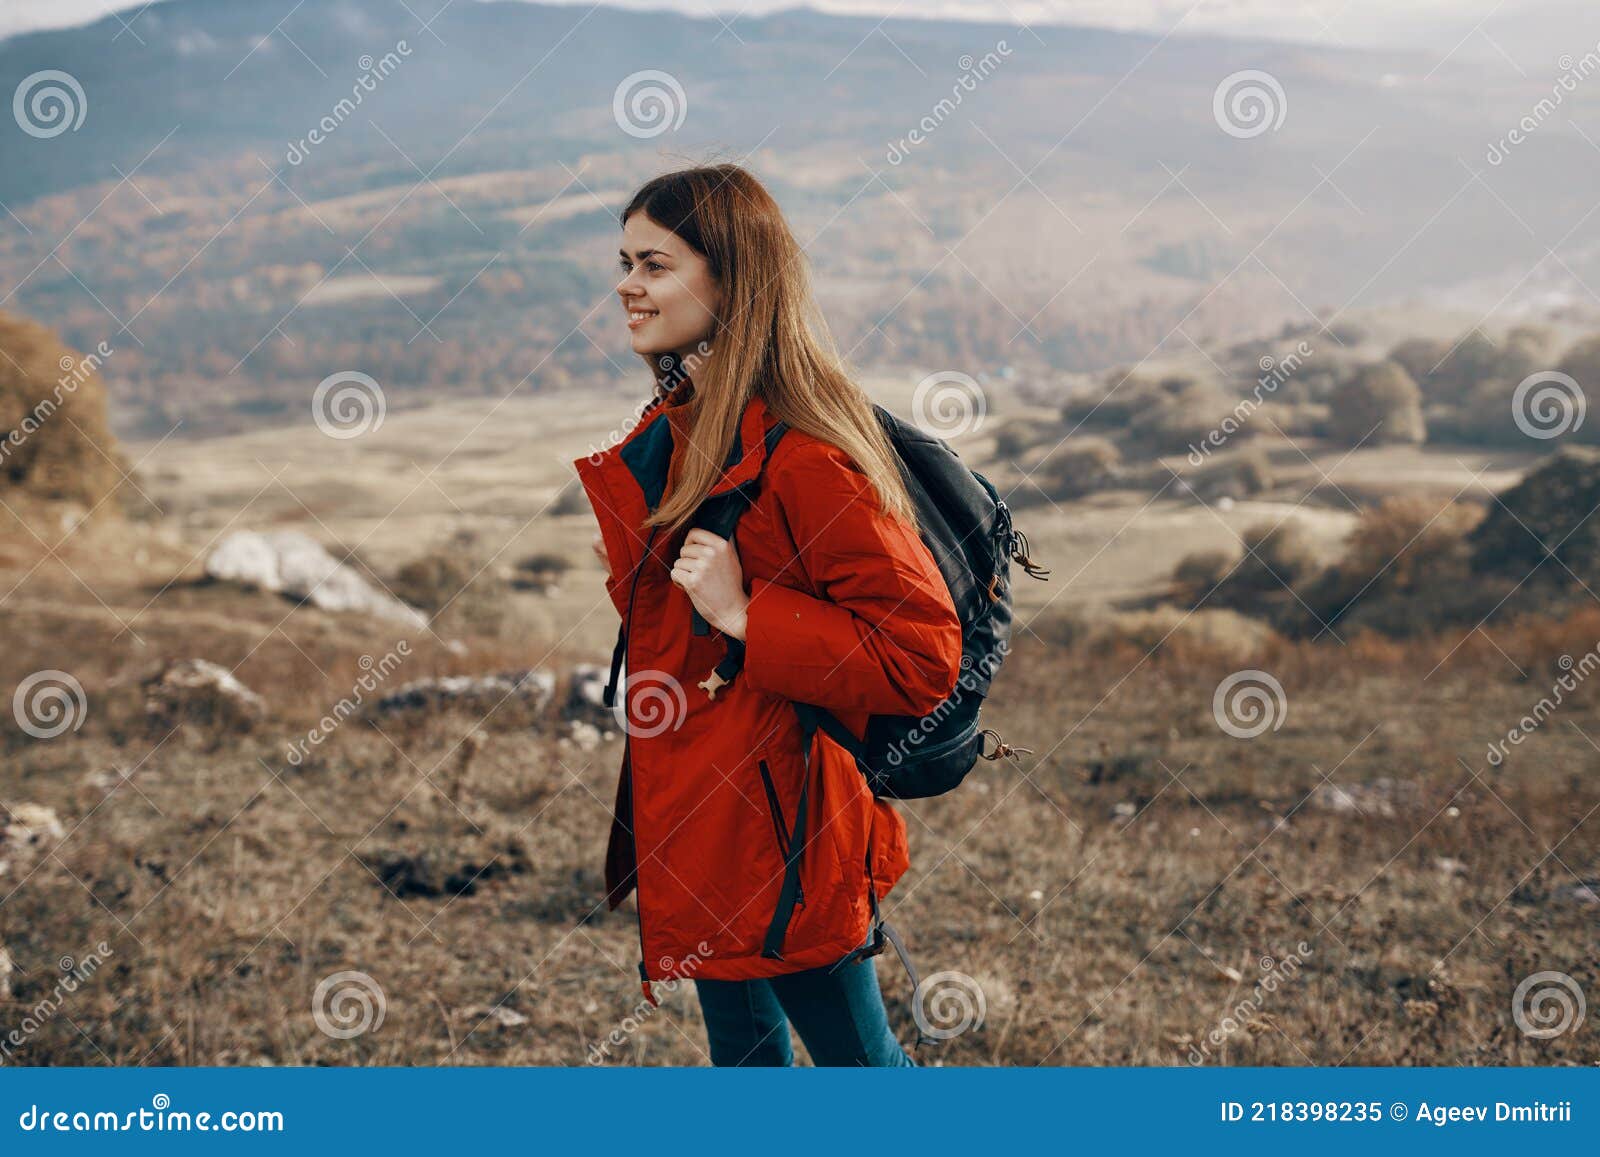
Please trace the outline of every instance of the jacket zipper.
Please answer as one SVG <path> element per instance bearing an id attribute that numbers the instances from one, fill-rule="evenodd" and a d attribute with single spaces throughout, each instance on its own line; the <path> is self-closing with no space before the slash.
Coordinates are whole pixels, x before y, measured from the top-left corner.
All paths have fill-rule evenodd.
<path id="1" fill-rule="evenodd" d="M 636 801 L 636 785 L 637 769 L 631 764 L 629 731 L 624 727 L 625 758 L 629 763 L 630 817 L 634 822 L 635 887 L 639 921 L 640 958 L 638 966 L 643 994 L 652 1007 L 658 1007 L 658 1002 L 650 989 L 651 979 L 647 970 L 644 940 L 644 915 L 642 873 L 637 836 L 638 828 L 638 813 Z M 644 553 L 634 573 L 630 588 L 625 626 L 624 661 L 627 671 L 631 674 L 633 667 L 631 661 L 632 615 L 639 580 L 650 557 L 653 542 L 660 525 L 652 527 L 646 542 Z M 627 718 L 626 679 L 623 685 L 623 716 Z"/>
<path id="2" fill-rule="evenodd" d="M 767 763 L 764 759 L 757 762 L 767 799 L 781 856 L 786 866 L 790 855 L 790 838 L 788 825 L 783 813 L 780 800 Z M 803 885 L 797 879 L 796 904 L 803 907 L 804 901 Z"/>

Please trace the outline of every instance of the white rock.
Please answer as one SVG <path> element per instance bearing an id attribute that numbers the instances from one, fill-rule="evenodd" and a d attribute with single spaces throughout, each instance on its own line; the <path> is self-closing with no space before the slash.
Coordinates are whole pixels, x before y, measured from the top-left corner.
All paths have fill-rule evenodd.
<path id="1" fill-rule="evenodd" d="M 1600 880 L 1584 881 L 1559 887 L 1554 891 L 1554 899 L 1590 905 L 1600 904 Z"/>
<path id="2" fill-rule="evenodd" d="M 406 711 L 426 711 L 449 707 L 459 707 L 485 712 L 497 709 L 508 700 L 518 700 L 526 703 L 536 712 L 542 712 L 548 705 L 555 691 L 555 675 L 546 669 L 531 668 L 524 670 L 477 676 L 453 676 L 429 677 L 409 682 L 377 701 L 374 711 L 384 714 Z"/>
<path id="3" fill-rule="evenodd" d="M 46 854 L 66 836 L 66 830 L 53 809 L 32 803 L 0 803 L 0 866 L 0 876 L 13 864 L 25 865 Z"/>
<path id="4" fill-rule="evenodd" d="M 598 728 L 587 722 L 579 720 L 573 720 L 569 728 L 571 742 L 584 752 L 592 752 L 598 747 L 601 741 L 601 734 Z"/>
<path id="5" fill-rule="evenodd" d="M 179 711 L 190 701 L 197 698 L 225 701 L 247 718 L 258 718 L 265 714 L 266 704 L 262 697 L 238 680 L 227 668 L 203 659 L 188 659 L 171 662 L 144 683 L 146 698 L 145 711 L 148 716 L 166 716 Z"/>
<path id="6" fill-rule="evenodd" d="M 1310 807 L 1342 814 L 1387 817 L 1396 816 L 1398 803 L 1413 804 L 1417 801 L 1418 793 L 1416 784 L 1387 777 L 1379 777 L 1370 783 L 1340 786 L 1329 782 L 1320 784 L 1312 793 L 1308 802 Z"/>
<path id="7" fill-rule="evenodd" d="M 528 1023 L 528 1017 L 504 1005 L 497 1005 L 492 1008 L 485 1006 L 478 1006 L 469 1010 L 463 1015 L 474 1021 L 487 1020 L 496 1026 L 504 1028 L 517 1027 Z"/>
<path id="8" fill-rule="evenodd" d="M 355 569 L 338 561 L 315 540 L 296 530 L 263 532 L 239 531 L 228 536 L 207 556 L 206 572 L 213 577 L 288 595 L 330 612 L 361 612 L 424 629 L 429 621 L 421 612 L 369 584 Z"/>

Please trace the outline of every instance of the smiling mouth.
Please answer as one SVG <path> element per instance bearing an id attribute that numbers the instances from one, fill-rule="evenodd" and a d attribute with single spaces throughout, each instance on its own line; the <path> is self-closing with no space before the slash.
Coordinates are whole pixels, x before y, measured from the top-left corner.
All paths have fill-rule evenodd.
<path id="1" fill-rule="evenodd" d="M 635 327 L 657 316 L 660 311 L 643 311 L 629 310 L 627 316 L 627 320 L 630 327 Z"/>

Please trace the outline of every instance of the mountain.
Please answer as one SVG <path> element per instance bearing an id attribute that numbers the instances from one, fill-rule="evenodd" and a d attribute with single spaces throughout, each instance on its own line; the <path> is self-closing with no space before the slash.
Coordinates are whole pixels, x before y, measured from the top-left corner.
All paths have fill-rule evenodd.
<path id="1" fill-rule="evenodd" d="M 108 340 L 116 426 L 126 434 L 236 427 L 300 415 L 318 381 L 346 369 L 372 374 L 396 405 L 437 396 L 580 387 L 639 375 L 610 293 L 618 212 L 632 188 L 664 168 L 713 160 L 745 160 L 771 185 L 807 248 L 820 296 L 841 346 L 857 364 L 1052 375 L 1268 331 L 1284 321 L 1330 323 L 1344 313 L 1467 283 L 1514 286 L 1529 273 L 1588 281 L 1596 224 L 1589 209 L 1597 94 L 1582 85 L 1497 165 L 1487 155 L 1558 80 L 1475 59 L 1035 25 L 833 16 L 802 8 L 751 18 L 459 0 L 174 0 L 79 26 L 0 41 L 0 93 L 57 87 L 83 119 L 58 133 L 47 100 L 0 124 L 0 306 L 40 318 L 80 349 Z M 657 136 L 614 110 L 619 88 L 645 70 L 659 71 L 681 124 Z M 1260 132 L 1227 97 L 1255 74 L 1276 127 Z M 1549 248 L 1576 255 L 1565 273 L 1549 260 Z"/>

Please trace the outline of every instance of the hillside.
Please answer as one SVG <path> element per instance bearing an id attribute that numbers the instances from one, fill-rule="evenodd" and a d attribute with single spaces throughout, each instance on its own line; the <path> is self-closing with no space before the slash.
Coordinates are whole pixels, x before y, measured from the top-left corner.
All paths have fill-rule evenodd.
<path id="1" fill-rule="evenodd" d="M 1512 309 L 1529 294 L 1565 293 L 1579 312 L 1591 307 L 1595 226 L 1585 197 L 1589 144 L 1554 123 L 1509 166 L 1479 160 L 1549 83 L 1483 63 L 1214 38 L 1156 37 L 1059 26 L 838 18 L 803 9 L 722 23 L 667 13 L 515 3 L 394 4 L 383 0 L 172 0 L 129 17 L 130 36 L 114 20 L 0 41 L 0 86 L 9 92 L 38 71 L 74 60 L 86 115 L 74 131 L 5 135 L 0 197 L 21 227 L 0 232 L 0 306 L 47 318 L 80 347 L 109 339 L 120 366 L 114 420 L 122 432 L 181 437 L 289 421 L 314 383 L 351 368 L 380 380 L 397 408 L 444 396 L 499 396 L 623 379 L 633 370 L 609 296 L 616 213 L 629 190 L 666 165 L 746 158 L 772 185 L 802 238 L 840 344 L 861 367 L 1015 368 L 1037 378 L 1264 333 L 1285 321 L 1333 326 L 1346 311 L 1470 283 L 1462 310 Z M 1280 129 L 1243 140 L 1219 123 L 1213 98 L 1229 76 L 1265 70 L 1283 90 Z M 649 99 L 619 120 L 613 100 L 626 80 L 667 60 L 681 99 L 662 86 L 680 125 L 654 136 Z M 1563 112 L 1579 119 L 1599 97 L 1583 88 Z M 1545 259 L 1560 238 L 1565 267 Z"/>

